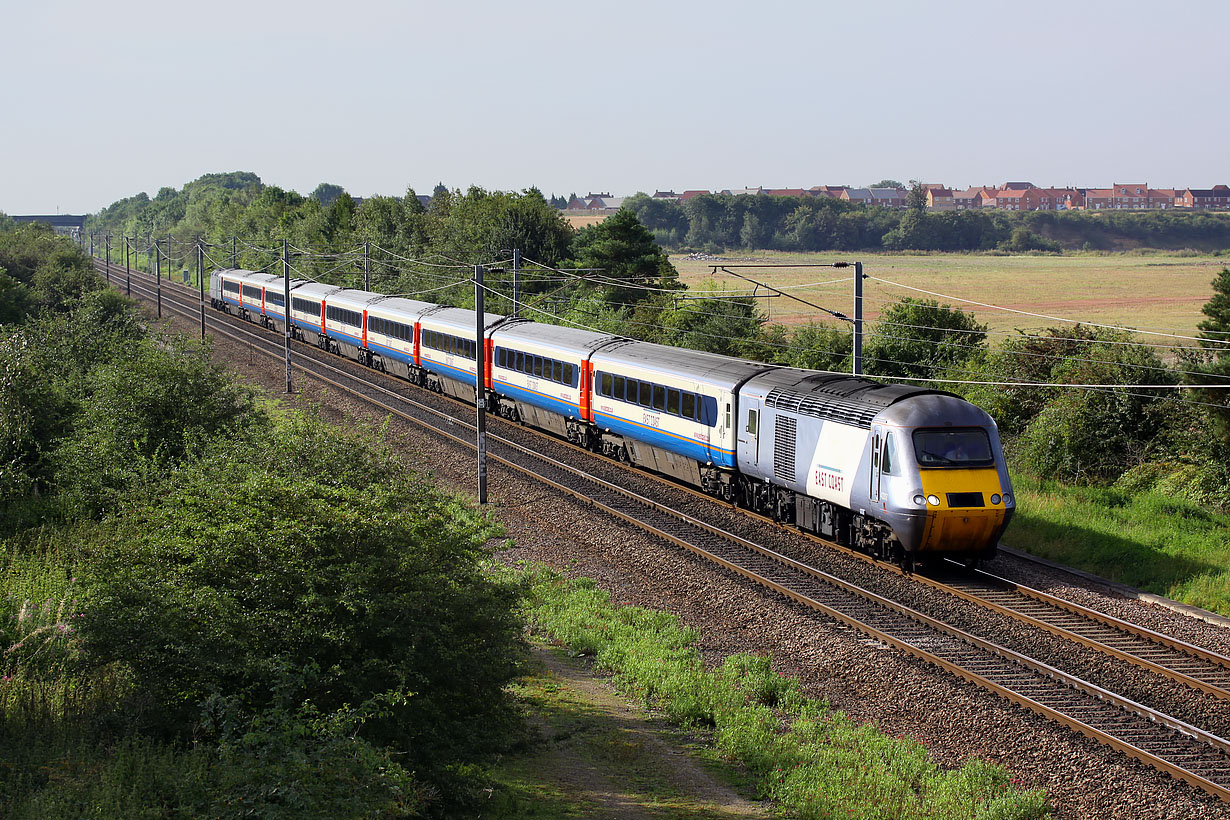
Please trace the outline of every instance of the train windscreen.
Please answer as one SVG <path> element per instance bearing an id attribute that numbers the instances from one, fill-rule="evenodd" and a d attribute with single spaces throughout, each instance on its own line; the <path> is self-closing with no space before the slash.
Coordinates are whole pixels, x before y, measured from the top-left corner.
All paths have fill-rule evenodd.
<path id="1" fill-rule="evenodd" d="M 994 463 L 989 439 L 985 430 L 978 428 L 917 429 L 913 435 L 914 448 L 920 467 L 962 467 L 967 468 L 989 466 Z"/>

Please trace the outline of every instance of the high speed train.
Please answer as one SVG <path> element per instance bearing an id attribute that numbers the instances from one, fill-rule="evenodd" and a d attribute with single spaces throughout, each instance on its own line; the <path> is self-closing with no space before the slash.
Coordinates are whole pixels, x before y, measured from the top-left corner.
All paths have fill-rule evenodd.
<path id="1" fill-rule="evenodd" d="M 713 496 L 905 566 L 948 556 L 972 565 L 993 555 L 1016 506 L 996 426 L 987 413 L 954 395 L 920 387 L 879 383 L 847 374 L 796 369 L 627 339 L 614 335 L 486 313 L 480 339 L 473 311 L 313 282 L 292 279 L 288 312 L 282 276 L 226 268 L 210 274 L 211 306 L 283 333 L 289 320 L 294 337 L 440 393 L 473 403 L 480 385 L 490 408 L 504 418 L 554 433 L 588 449 L 688 483 Z M 477 345 L 485 349 L 485 372 L 477 374 Z"/>

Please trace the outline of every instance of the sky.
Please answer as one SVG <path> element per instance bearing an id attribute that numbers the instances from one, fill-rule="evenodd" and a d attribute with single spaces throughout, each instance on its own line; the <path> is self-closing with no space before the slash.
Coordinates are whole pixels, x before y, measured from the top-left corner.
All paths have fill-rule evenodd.
<path id="1" fill-rule="evenodd" d="M 427 193 L 437 184 L 515 191 L 535 186 L 545 194 L 803 186 L 915 179 L 958 187 L 1026 180 L 1042 186 L 1108 186 L 1119 181 L 1178 188 L 1230 183 L 1230 4 L 1220 0 L 1030 0 L 843 0 L 521 2 L 384 0 L 177 3 L 136 0 L 0 0 L 0 210 L 9 214 L 92 213 L 123 197 L 182 185 L 208 172 L 253 171 L 267 183 L 308 194 L 324 180 L 357 195 Z"/>

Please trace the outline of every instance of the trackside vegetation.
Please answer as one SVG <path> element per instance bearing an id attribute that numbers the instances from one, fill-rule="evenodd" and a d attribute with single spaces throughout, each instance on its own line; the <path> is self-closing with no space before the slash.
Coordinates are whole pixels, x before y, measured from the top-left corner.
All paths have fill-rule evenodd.
<path id="1" fill-rule="evenodd" d="M 261 817 L 307 818 L 469 816 L 484 762 L 520 737 L 520 724 L 506 689 L 523 657 L 518 585 L 482 569 L 495 526 L 460 500 L 438 490 L 370 437 L 340 432 L 309 416 L 268 408 L 210 361 L 208 347 L 148 328 L 134 304 L 99 286 L 80 252 L 42 230 L 0 232 L 0 262 L 29 297 L 20 319 L 0 326 L 0 769 L 0 815 L 6 818 Z M 41 283 L 72 281 L 78 273 L 82 286 L 60 297 Z"/>
<path id="2" fill-rule="evenodd" d="M 535 631 L 593 659 L 596 666 L 613 674 L 621 687 L 682 726 L 709 734 L 722 755 L 747 770 L 760 797 L 771 799 L 789 816 L 803 818 L 847 817 L 868 820 L 908 820 L 912 818 L 988 818 L 1022 820 L 1050 815 L 1045 793 L 1020 787 L 1002 767 L 974 759 L 957 770 L 944 770 L 931 761 L 924 746 L 911 739 L 887 736 L 872 726 L 857 726 L 840 712 L 801 694 L 797 681 L 774 671 L 768 658 L 745 654 L 728 656 L 719 668 L 707 668 L 694 645 L 696 633 L 682 626 L 675 615 L 633 606 L 612 606 L 609 595 L 588 578 L 567 579 L 541 565 L 522 567 L 529 584 L 524 606 L 528 624 Z"/>

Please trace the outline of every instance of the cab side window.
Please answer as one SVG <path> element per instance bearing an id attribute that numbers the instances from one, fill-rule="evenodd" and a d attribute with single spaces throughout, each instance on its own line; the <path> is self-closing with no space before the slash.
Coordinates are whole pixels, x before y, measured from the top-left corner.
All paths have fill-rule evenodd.
<path id="1" fill-rule="evenodd" d="M 892 434 L 888 433 L 885 438 L 882 456 L 881 467 L 881 471 L 885 474 L 892 475 L 896 475 L 895 466 L 897 459 L 895 440 Z"/>

